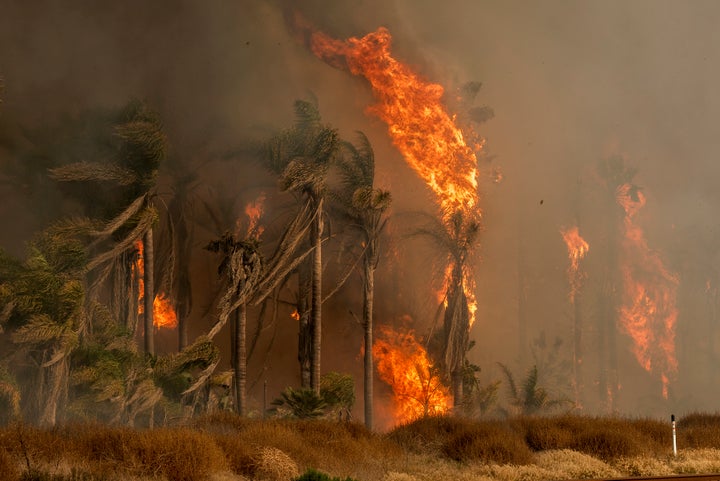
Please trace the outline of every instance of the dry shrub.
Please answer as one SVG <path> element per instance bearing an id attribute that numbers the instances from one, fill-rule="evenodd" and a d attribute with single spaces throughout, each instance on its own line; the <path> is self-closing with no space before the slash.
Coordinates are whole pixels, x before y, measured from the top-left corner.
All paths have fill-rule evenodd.
<path id="1" fill-rule="evenodd" d="M 455 435 L 468 429 L 473 422 L 466 419 L 448 416 L 426 416 L 399 426 L 390 431 L 387 437 L 409 451 L 422 454 L 436 454 L 440 453 L 444 444 Z"/>
<path id="2" fill-rule="evenodd" d="M 256 421 L 241 416 L 234 412 L 230 411 L 216 411 L 212 413 L 203 415 L 193 420 L 191 427 L 212 433 L 228 433 L 234 431 L 242 431 L 251 423 Z"/>
<path id="3" fill-rule="evenodd" d="M 680 450 L 677 457 L 671 459 L 669 463 L 674 473 L 681 474 L 712 473 L 720 472 L 720 450 L 716 449 L 690 449 L 688 450 Z"/>
<path id="4" fill-rule="evenodd" d="M 667 463 L 655 458 L 642 456 L 644 457 L 622 458 L 617 460 L 612 464 L 626 476 L 638 477 L 657 476 L 666 476 L 674 473 L 673 469 Z"/>
<path id="5" fill-rule="evenodd" d="M 255 476 L 256 465 L 255 460 L 258 448 L 241 439 L 237 434 L 221 434 L 214 437 L 215 441 L 224 452 L 229 468 L 233 473 L 249 477 Z"/>
<path id="6" fill-rule="evenodd" d="M 559 450 L 551 450 L 538 453 L 535 456 L 535 464 L 540 467 L 549 470 L 553 472 L 557 478 L 576 479 L 619 477 L 621 473 L 604 462 L 589 455 L 566 449 Z"/>
<path id="7" fill-rule="evenodd" d="M 474 461 L 523 464 L 530 462 L 531 453 L 521 436 L 506 423 L 495 421 L 475 421 L 464 418 L 445 416 L 432 416 L 419 419 L 396 428 L 388 434 L 388 438 L 394 441 L 409 451 L 415 453 L 439 456 L 458 461 Z"/>
<path id="8" fill-rule="evenodd" d="M 19 479 L 20 475 L 16 462 L 10 454 L 4 449 L 0 449 L 0 479 L 6 481 L 15 481 Z"/>
<path id="9" fill-rule="evenodd" d="M 207 479 L 211 473 L 226 470 L 227 466 L 224 453 L 208 434 L 184 428 L 171 429 L 137 430 L 126 428 L 115 428 L 98 425 L 74 425 L 54 431 L 56 439 L 65 445 L 64 455 L 70 459 L 80 459 L 93 463 L 93 473 L 108 475 L 124 472 L 128 475 L 150 476 L 163 475 L 170 481 L 186 481 Z"/>
<path id="10" fill-rule="evenodd" d="M 720 414 L 693 413 L 680 418 L 677 423 L 677 428 L 678 446 L 693 448 L 711 448 L 720 446 Z"/>
<path id="11" fill-rule="evenodd" d="M 588 427 L 588 429 L 578 434 L 571 448 L 578 451 L 597 457 L 604 460 L 611 460 L 623 457 L 639 456 L 646 453 L 647 449 L 639 440 L 637 434 L 633 429 L 629 429 L 626 424 L 618 424 L 613 422 L 608 424 L 594 424 Z"/>
<path id="12" fill-rule="evenodd" d="M 668 448 L 671 447 L 672 437 L 672 430 L 669 422 L 663 422 L 656 419 L 642 418 L 629 420 L 628 422 L 632 428 L 638 433 L 639 438 L 648 450 L 645 454 L 656 454 L 660 455 L 668 453 Z M 617 427 L 622 430 L 622 425 Z"/>
<path id="13" fill-rule="evenodd" d="M 575 416 L 564 415 L 556 417 L 525 417 L 515 420 L 519 430 L 524 433 L 525 442 L 531 450 L 536 451 L 567 449 L 573 445 L 574 441 L 578 434 L 583 428 L 583 420 Z"/>
<path id="14" fill-rule="evenodd" d="M 417 478 L 414 476 L 406 473 L 402 473 L 391 471 L 384 476 L 383 481 L 417 481 Z"/>
<path id="15" fill-rule="evenodd" d="M 224 454 L 211 437 L 203 433 L 186 429 L 156 429 L 142 432 L 135 453 L 136 458 L 141 464 L 143 474 L 151 475 L 157 473 L 163 474 L 171 481 L 189 481 L 207 479 L 210 473 L 227 469 L 227 465 Z"/>
<path id="16" fill-rule="evenodd" d="M 461 462 L 477 461 L 489 463 L 522 465 L 530 463 L 533 455 L 521 436 L 500 422 L 486 422 L 464 426 L 462 430 L 454 434 L 443 444 L 442 451 L 447 458 Z"/>
<path id="17" fill-rule="evenodd" d="M 256 466 L 252 460 L 257 457 L 257 451 L 264 447 L 276 448 L 290 456 L 302 470 L 311 467 L 342 476 L 354 476 L 360 472 L 372 472 L 376 474 L 382 472 L 381 467 L 385 461 L 401 454 L 400 448 L 380 435 L 369 431 L 364 426 L 354 423 L 341 423 L 325 420 L 285 420 L 275 419 L 263 421 L 247 421 L 241 430 L 232 435 L 215 435 L 216 440 L 226 453 L 231 468 L 234 472 L 248 476 L 254 476 Z"/>
<path id="18" fill-rule="evenodd" d="M 256 465 L 255 478 L 264 481 L 285 481 L 294 479 L 298 477 L 300 473 L 297 464 L 285 453 L 278 449 L 270 447 L 265 447 L 260 450 Z"/>

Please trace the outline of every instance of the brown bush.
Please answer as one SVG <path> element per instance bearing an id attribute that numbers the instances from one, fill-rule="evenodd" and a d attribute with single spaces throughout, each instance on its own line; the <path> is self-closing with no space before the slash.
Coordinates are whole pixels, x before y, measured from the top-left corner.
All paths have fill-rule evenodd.
<path id="1" fill-rule="evenodd" d="M 575 439 L 582 430 L 582 422 L 579 418 L 572 416 L 559 416 L 561 417 L 538 418 L 530 417 L 520 418 L 515 421 L 519 431 L 524 433 L 524 438 L 527 445 L 532 451 L 540 451 L 566 449 L 573 445 Z"/>
<path id="2" fill-rule="evenodd" d="M 227 433 L 231 431 L 242 431 L 250 424 L 258 421 L 239 416 L 237 413 L 230 411 L 217 411 L 210 414 L 203 415 L 193 420 L 191 427 L 212 433 Z"/>
<path id="3" fill-rule="evenodd" d="M 471 425 L 464 425 L 460 431 L 452 434 L 442 447 L 443 456 L 453 460 L 465 462 L 472 461 L 478 461 L 488 463 L 521 465 L 531 463 L 532 453 L 520 435 L 503 424 L 495 422 L 484 422 Z"/>
<path id="4" fill-rule="evenodd" d="M 279 449 L 268 447 L 260 449 L 256 465 L 255 478 L 264 481 L 284 481 L 297 478 L 300 473 L 296 463 L 285 453 Z"/>
<path id="5" fill-rule="evenodd" d="M 647 450 L 639 441 L 634 430 L 630 429 L 617 429 L 616 426 L 609 426 L 593 425 L 578 435 L 571 447 L 571 449 L 605 460 L 613 460 L 622 457 L 640 456 L 646 452 Z"/>
<path id="6" fill-rule="evenodd" d="M 15 481 L 19 479 L 20 475 L 18 467 L 16 462 L 10 454 L 4 449 L 0 449 L 0 479 L 7 481 Z"/>
<path id="7" fill-rule="evenodd" d="M 252 445 L 236 434 L 223 434 L 214 436 L 216 442 L 224 452 L 229 467 L 232 472 L 246 477 L 253 478 L 257 467 L 255 460 L 257 456 L 258 447 Z"/>
<path id="8" fill-rule="evenodd" d="M 468 426 L 474 422 L 467 419 L 448 416 L 427 416 L 415 420 L 409 423 L 398 426 L 388 433 L 388 438 L 411 452 L 422 454 L 431 454 L 438 453 L 442 450 L 442 446 L 452 437 L 468 429 Z"/>
<path id="9" fill-rule="evenodd" d="M 720 414 L 696 413 L 691 413 L 678 420 L 677 425 L 677 438 L 679 447 L 690 448 L 715 448 L 720 446 Z"/>
<path id="10" fill-rule="evenodd" d="M 157 473 L 165 475 L 170 481 L 189 481 L 207 479 L 211 473 L 226 470 L 227 466 L 224 454 L 211 437 L 206 434 L 188 429 L 158 429 L 141 432 L 136 441 L 133 454 L 142 467 L 142 474 L 153 475 Z"/>

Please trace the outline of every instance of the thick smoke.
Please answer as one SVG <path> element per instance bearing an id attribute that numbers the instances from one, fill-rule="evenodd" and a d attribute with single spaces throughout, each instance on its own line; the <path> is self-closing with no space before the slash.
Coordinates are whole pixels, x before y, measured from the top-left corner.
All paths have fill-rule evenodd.
<path id="1" fill-rule="evenodd" d="M 365 81 L 318 61 L 289 27 L 288 18 L 296 2 L 307 21 L 335 38 L 358 37 L 385 25 L 394 37 L 393 54 L 429 80 L 444 85 L 450 94 L 467 81 L 483 82 L 477 102 L 492 107 L 496 117 L 479 127 L 494 161 L 481 165 L 481 203 L 484 214 L 477 278 L 479 309 L 470 337 L 478 342 L 469 357 L 481 367 L 485 383 L 501 377 L 496 362 L 503 362 L 520 375 L 536 361 L 547 368 L 545 381 L 557 389 L 570 390 L 554 382 L 564 368 L 546 366 L 556 338 L 561 339 L 560 357 L 571 349 L 572 309 L 568 302 L 567 257 L 559 229 L 578 223 L 588 243 L 585 316 L 587 351 L 586 389 L 590 390 L 597 370 L 592 350 L 593 322 L 602 301 L 591 291 L 604 263 L 599 246 L 607 242 L 601 184 L 594 170 L 599 160 L 619 155 L 638 172 L 635 179 L 648 199 L 639 219 L 649 243 L 680 278 L 676 345 L 680 371 L 667 401 L 660 399 L 658 383 L 636 364 L 625 336 L 618 334 L 619 379 L 618 410 L 624 413 L 656 415 L 684 411 L 713 409 L 720 344 L 717 320 L 720 256 L 717 220 L 720 138 L 715 131 L 720 105 L 716 18 L 720 5 L 712 1 L 571 2 L 367 0 L 276 2 L 257 0 L 131 2 L 4 2 L 0 7 L 0 75 L 4 80 L 0 110 L 0 160 L 5 165 L 18 162 L 15 153 L 33 137 L 27 133 L 44 125 L 56 125 L 88 109 L 118 107 L 132 98 L 143 98 L 162 116 L 175 158 L 201 172 L 202 186 L 216 196 L 237 196 L 236 214 L 263 189 L 272 197 L 273 181 L 246 157 L 232 163 L 203 163 L 235 148 L 243 141 L 292 124 L 292 101 L 315 95 L 324 119 L 351 140 L 356 129 L 366 133 L 377 153 L 377 185 L 392 191 L 394 221 L 378 281 L 376 322 L 391 323 L 409 316 L 420 334 L 430 329 L 436 308 L 431 283 L 439 277 L 428 246 L 403 236 L 403 212 L 436 208 L 421 181 L 415 178 L 392 145 L 381 121 L 364 113 L 373 100 Z M 361 387 L 361 330 L 348 311 L 359 312 L 359 298 L 348 285 L 326 310 L 325 369 L 353 372 Z M 271 397 L 287 384 L 296 384 L 295 325 L 283 320 L 266 331 L 250 367 L 250 380 L 267 378 Z M 33 211 L 15 186 L 2 184 L 2 220 L 1 245 L 12 252 L 21 253 L 23 242 L 42 225 L 42 213 Z M 216 233 L 199 227 L 194 268 L 196 284 L 214 283 L 214 259 L 200 247 Z M 210 321 L 205 298 L 196 308 L 191 336 L 201 334 Z M 501 184 L 490 181 L 493 166 L 504 172 Z M 589 402 L 587 408 L 602 413 L 602 404 Z M 250 394 L 261 400 L 261 381 Z"/>

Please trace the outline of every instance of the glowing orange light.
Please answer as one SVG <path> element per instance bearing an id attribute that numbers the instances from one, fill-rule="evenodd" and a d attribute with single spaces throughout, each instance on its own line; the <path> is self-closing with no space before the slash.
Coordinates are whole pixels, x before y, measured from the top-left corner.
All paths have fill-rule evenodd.
<path id="1" fill-rule="evenodd" d="M 172 329 L 178 326 L 177 316 L 170 300 L 164 293 L 157 294 L 153 301 L 153 325 L 157 328 L 165 328 Z M 144 281 L 143 277 L 144 273 L 143 243 L 139 240 L 134 243 L 138 253 L 137 267 L 139 292 L 138 293 L 138 314 L 144 314 Z"/>
<path id="2" fill-rule="evenodd" d="M 390 53 L 391 35 L 387 29 L 382 28 L 361 38 L 351 38 L 345 41 L 334 39 L 321 32 L 313 32 L 311 39 L 311 50 L 320 58 L 337 67 L 346 66 L 354 75 L 361 75 L 368 80 L 378 102 L 368 110 L 386 122 L 391 139 L 409 165 L 430 188 L 436 196 L 445 223 L 453 213 L 461 212 L 467 222 L 477 221 L 481 216 L 478 199 L 478 174 L 476 152 L 482 149 L 483 141 L 473 142 L 473 149 L 466 142 L 464 132 L 455 124 L 455 117 L 447 112 L 442 102 L 443 86 L 423 80 L 406 65 L 395 59 Z M 475 286 L 469 268 L 463 272 L 463 289 L 468 300 L 470 313 L 469 326 L 474 323 L 477 306 L 474 291 Z M 502 175 L 498 172 L 495 179 L 500 180 Z"/>
<path id="3" fill-rule="evenodd" d="M 295 320 L 300 320 L 300 315 L 296 308 L 291 314 L 290 317 Z"/>
<path id="4" fill-rule="evenodd" d="M 677 372 L 677 362 L 674 343 L 676 322 L 678 313 L 676 306 L 677 290 L 679 282 L 677 276 L 666 269 L 658 253 L 649 248 L 641 228 L 635 224 L 634 217 L 647 201 L 641 191 L 629 184 L 624 184 L 617 189 L 616 196 L 617 202 L 625 209 L 622 274 L 624 283 L 624 299 L 620 311 L 621 326 L 633 341 L 635 357 L 641 366 L 649 372 L 658 372 L 663 386 L 663 396 L 667 397 L 669 383 L 673 374 Z"/>
<path id="5" fill-rule="evenodd" d="M 435 193 L 438 197 L 443 214 L 448 215 L 460 210 L 467 211 L 477 208 L 477 160 L 472 148 L 466 144 L 462 130 L 455 125 L 454 118 L 445 109 L 442 102 L 443 87 L 423 80 L 408 67 L 391 56 L 390 51 L 391 36 L 387 29 L 381 28 L 361 39 L 351 38 L 346 41 L 336 40 L 320 32 L 313 33 L 311 48 L 316 55 L 332 64 L 337 64 L 338 57 L 344 57 L 351 72 L 365 77 L 370 83 L 378 103 L 369 110 L 387 123 L 391 138 L 408 163 Z"/>
<path id="6" fill-rule="evenodd" d="M 249 220 L 246 236 L 258 239 L 264 231 L 264 227 L 259 225 L 259 221 L 264 211 L 264 204 L 266 196 L 262 191 L 256 200 L 246 205 L 244 211 Z"/>
<path id="7" fill-rule="evenodd" d="M 395 413 L 398 422 L 405 423 L 424 416 L 442 414 L 448 412 L 452 404 L 450 392 L 441 382 L 434 369 L 423 346 L 415 339 L 413 331 L 397 331 L 387 327 L 381 327 L 373 348 L 373 355 L 380 378 L 392 388 Z"/>
<path id="8" fill-rule="evenodd" d="M 565 242 L 567 247 L 570 264 L 568 268 L 568 276 L 570 280 L 570 302 L 574 303 L 576 294 L 582 282 L 583 275 L 579 269 L 579 262 L 589 252 L 589 244 L 580 236 L 578 227 L 574 226 L 567 229 L 561 229 L 561 234 Z"/>

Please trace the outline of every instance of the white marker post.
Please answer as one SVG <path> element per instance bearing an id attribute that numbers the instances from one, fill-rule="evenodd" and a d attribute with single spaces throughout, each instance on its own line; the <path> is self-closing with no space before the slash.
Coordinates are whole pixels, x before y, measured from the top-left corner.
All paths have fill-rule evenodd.
<path id="1" fill-rule="evenodd" d="M 677 451 L 676 432 L 676 425 L 675 418 L 674 414 L 671 414 L 672 433 L 673 451 L 673 455 L 677 457 Z"/>

